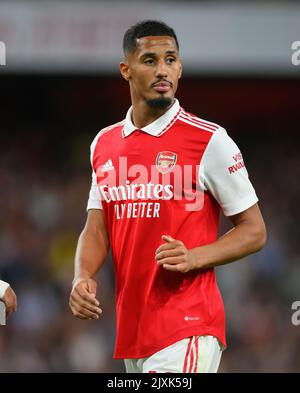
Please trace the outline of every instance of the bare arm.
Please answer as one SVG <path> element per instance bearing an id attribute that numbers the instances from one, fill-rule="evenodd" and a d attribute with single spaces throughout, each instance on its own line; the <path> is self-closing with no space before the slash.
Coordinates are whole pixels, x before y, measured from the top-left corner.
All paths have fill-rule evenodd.
<path id="1" fill-rule="evenodd" d="M 256 204 L 243 212 L 229 218 L 233 224 L 235 226 L 215 242 L 211 244 L 202 247 L 196 248 L 192 251 L 196 257 L 197 268 L 208 268 L 229 263 L 242 258 L 263 248 L 266 242 L 266 228 L 259 208 L 257 204 Z"/>
<path id="2" fill-rule="evenodd" d="M 79 280 L 92 278 L 99 270 L 103 264 L 107 256 L 109 248 L 109 241 L 102 210 L 98 209 L 93 209 L 88 211 L 88 215 L 86 224 L 79 238 L 75 258 L 75 274 L 73 283 Z"/>
<path id="3" fill-rule="evenodd" d="M 89 210 L 86 224 L 79 238 L 75 258 L 75 271 L 72 290 L 70 298 L 70 308 L 75 316 L 82 319 L 98 319 L 102 311 L 99 307 L 99 302 L 96 298 L 97 285 L 93 278 L 105 261 L 109 250 L 109 240 L 103 215 L 102 210 L 98 209 Z"/>
<path id="4" fill-rule="evenodd" d="M 260 250 L 266 242 L 266 228 L 259 208 L 257 203 L 243 212 L 229 218 L 235 227 L 213 243 L 187 250 L 182 241 L 173 239 L 169 236 L 162 236 L 165 243 L 158 248 L 156 252 L 156 257 L 158 264 L 162 266 L 167 270 L 186 272 L 195 269 L 205 269 L 229 263 L 235 261 Z"/>
<path id="5" fill-rule="evenodd" d="M 14 291 L 9 285 L 9 284 L 5 282 L 0 280 L 0 300 L 1 300 L 5 303 L 6 309 L 6 317 L 8 318 L 11 314 L 17 310 L 17 297 Z"/>

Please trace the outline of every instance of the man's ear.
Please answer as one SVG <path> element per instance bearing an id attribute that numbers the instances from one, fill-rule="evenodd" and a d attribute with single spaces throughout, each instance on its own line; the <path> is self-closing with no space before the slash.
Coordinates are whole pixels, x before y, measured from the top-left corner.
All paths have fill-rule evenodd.
<path id="1" fill-rule="evenodd" d="M 179 78 L 177 79 L 180 79 L 182 75 L 183 70 L 183 66 L 181 58 L 180 61 L 180 69 Z"/>
<path id="2" fill-rule="evenodd" d="M 130 79 L 130 69 L 128 64 L 125 60 L 121 62 L 119 66 L 120 72 L 123 78 L 127 81 Z"/>

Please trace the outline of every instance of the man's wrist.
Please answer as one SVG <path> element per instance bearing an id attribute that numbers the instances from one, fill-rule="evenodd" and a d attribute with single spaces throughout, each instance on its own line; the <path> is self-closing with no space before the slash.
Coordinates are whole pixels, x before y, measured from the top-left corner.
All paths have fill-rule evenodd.
<path id="1" fill-rule="evenodd" d="M 0 280 L 0 299 L 1 301 L 4 297 L 6 291 L 9 286 L 10 286 L 7 282 Z"/>
<path id="2" fill-rule="evenodd" d="M 72 282 L 72 288 L 73 288 L 80 282 L 84 280 L 89 280 L 91 277 L 90 276 L 85 274 L 80 274 L 82 275 L 75 276 Z"/>
<path id="3" fill-rule="evenodd" d="M 191 249 L 190 250 L 191 256 L 193 260 L 192 265 L 193 263 L 193 270 L 202 270 L 206 269 L 211 268 L 215 265 L 212 259 L 212 257 L 210 261 L 209 259 L 207 251 L 207 246 L 205 245 L 203 246 L 198 247 Z"/>

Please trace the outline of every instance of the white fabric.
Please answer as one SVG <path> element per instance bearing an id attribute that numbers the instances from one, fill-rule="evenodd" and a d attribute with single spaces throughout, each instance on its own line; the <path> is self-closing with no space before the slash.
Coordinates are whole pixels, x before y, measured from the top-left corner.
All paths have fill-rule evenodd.
<path id="1" fill-rule="evenodd" d="M 94 169 L 92 169 L 92 179 L 87 206 L 87 210 L 94 209 L 102 209 L 102 204 L 99 190 L 97 184 L 96 173 L 95 175 Z M 95 148 L 99 138 L 103 130 L 101 130 L 96 136 L 93 141 L 90 147 L 90 160 L 92 168 L 93 168 L 93 158 Z"/>
<path id="2" fill-rule="evenodd" d="M 176 98 L 175 101 L 169 110 L 163 115 L 148 125 L 140 129 L 153 136 L 158 136 L 164 129 L 164 128 L 168 126 L 171 121 L 175 116 L 179 110 L 180 106 L 179 102 Z M 138 128 L 132 123 L 132 105 L 128 111 L 126 115 L 125 123 L 124 128 L 124 133 L 125 137 L 131 134 L 131 133 Z"/>
<path id="3" fill-rule="evenodd" d="M 6 291 L 9 286 L 9 284 L 7 282 L 0 280 L 0 299 L 3 299 L 4 295 Z"/>
<path id="4" fill-rule="evenodd" d="M 89 195 L 87 206 L 87 210 L 94 209 L 102 209 L 102 205 L 100 192 L 98 187 L 97 184 L 95 172 L 93 170 L 92 177 L 92 182 L 90 190 Z"/>
<path id="5" fill-rule="evenodd" d="M 162 373 L 216 373 L 218 370 L 223 349 L 216 337 L 206 335 L 208 336 L 194 336 L 191 338 L 186 338 L 175 343 L 146 358 L 138 359 L 124 359 L 127 374 L 128 373 L 147 373 L 151 372 Z M 191 346 L 189 344 L 191 339 Z"/>
<path id="6" fill-rule="evenodd" d="M 242 167 L 234 170 L 231 174 L 229 169 L 243 162 L 239 155 L 240 151 L 238 147 L 235 143 L 228 135 L 225 129 L 222 128 L 214 132 L 214 133 L 205 151 L 200 164 L 199 173 L 199 183 L 205 190 L 209 190 L 221 207 L 226 217 L 237 214 L 245 210 L 255 204 L 258 200 L 254 189 L 249 179 L 246 168 Z"/>

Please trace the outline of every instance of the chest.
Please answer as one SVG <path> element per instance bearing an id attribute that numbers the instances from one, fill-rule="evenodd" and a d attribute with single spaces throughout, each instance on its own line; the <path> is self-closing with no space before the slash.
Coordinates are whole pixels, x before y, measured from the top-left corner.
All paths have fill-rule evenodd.
<path id="1" fill-rule="evenodd" d="M 99 145 L 95 152 L 93 162 L 98 184 L 106 179 L 119 184 L 139 178 L 140 182 L 145 184 L 152 180 L 159 183 L 165 178 L 169 178 L 169 182 L 174 182 L 174 177 L 179 176 L 182 180 L 187 176 L 192 177 L 192 181 L 195 181 L 197 171 L 208 142 L 208 138 L 200 138 L 198 134 L 192 133 L 187 133 L 179 129 L 174 129 L 158 137 L 153 136 L 141 131 L 136 131 L 127 137 L 114 140 L 107 138 Z"/>

